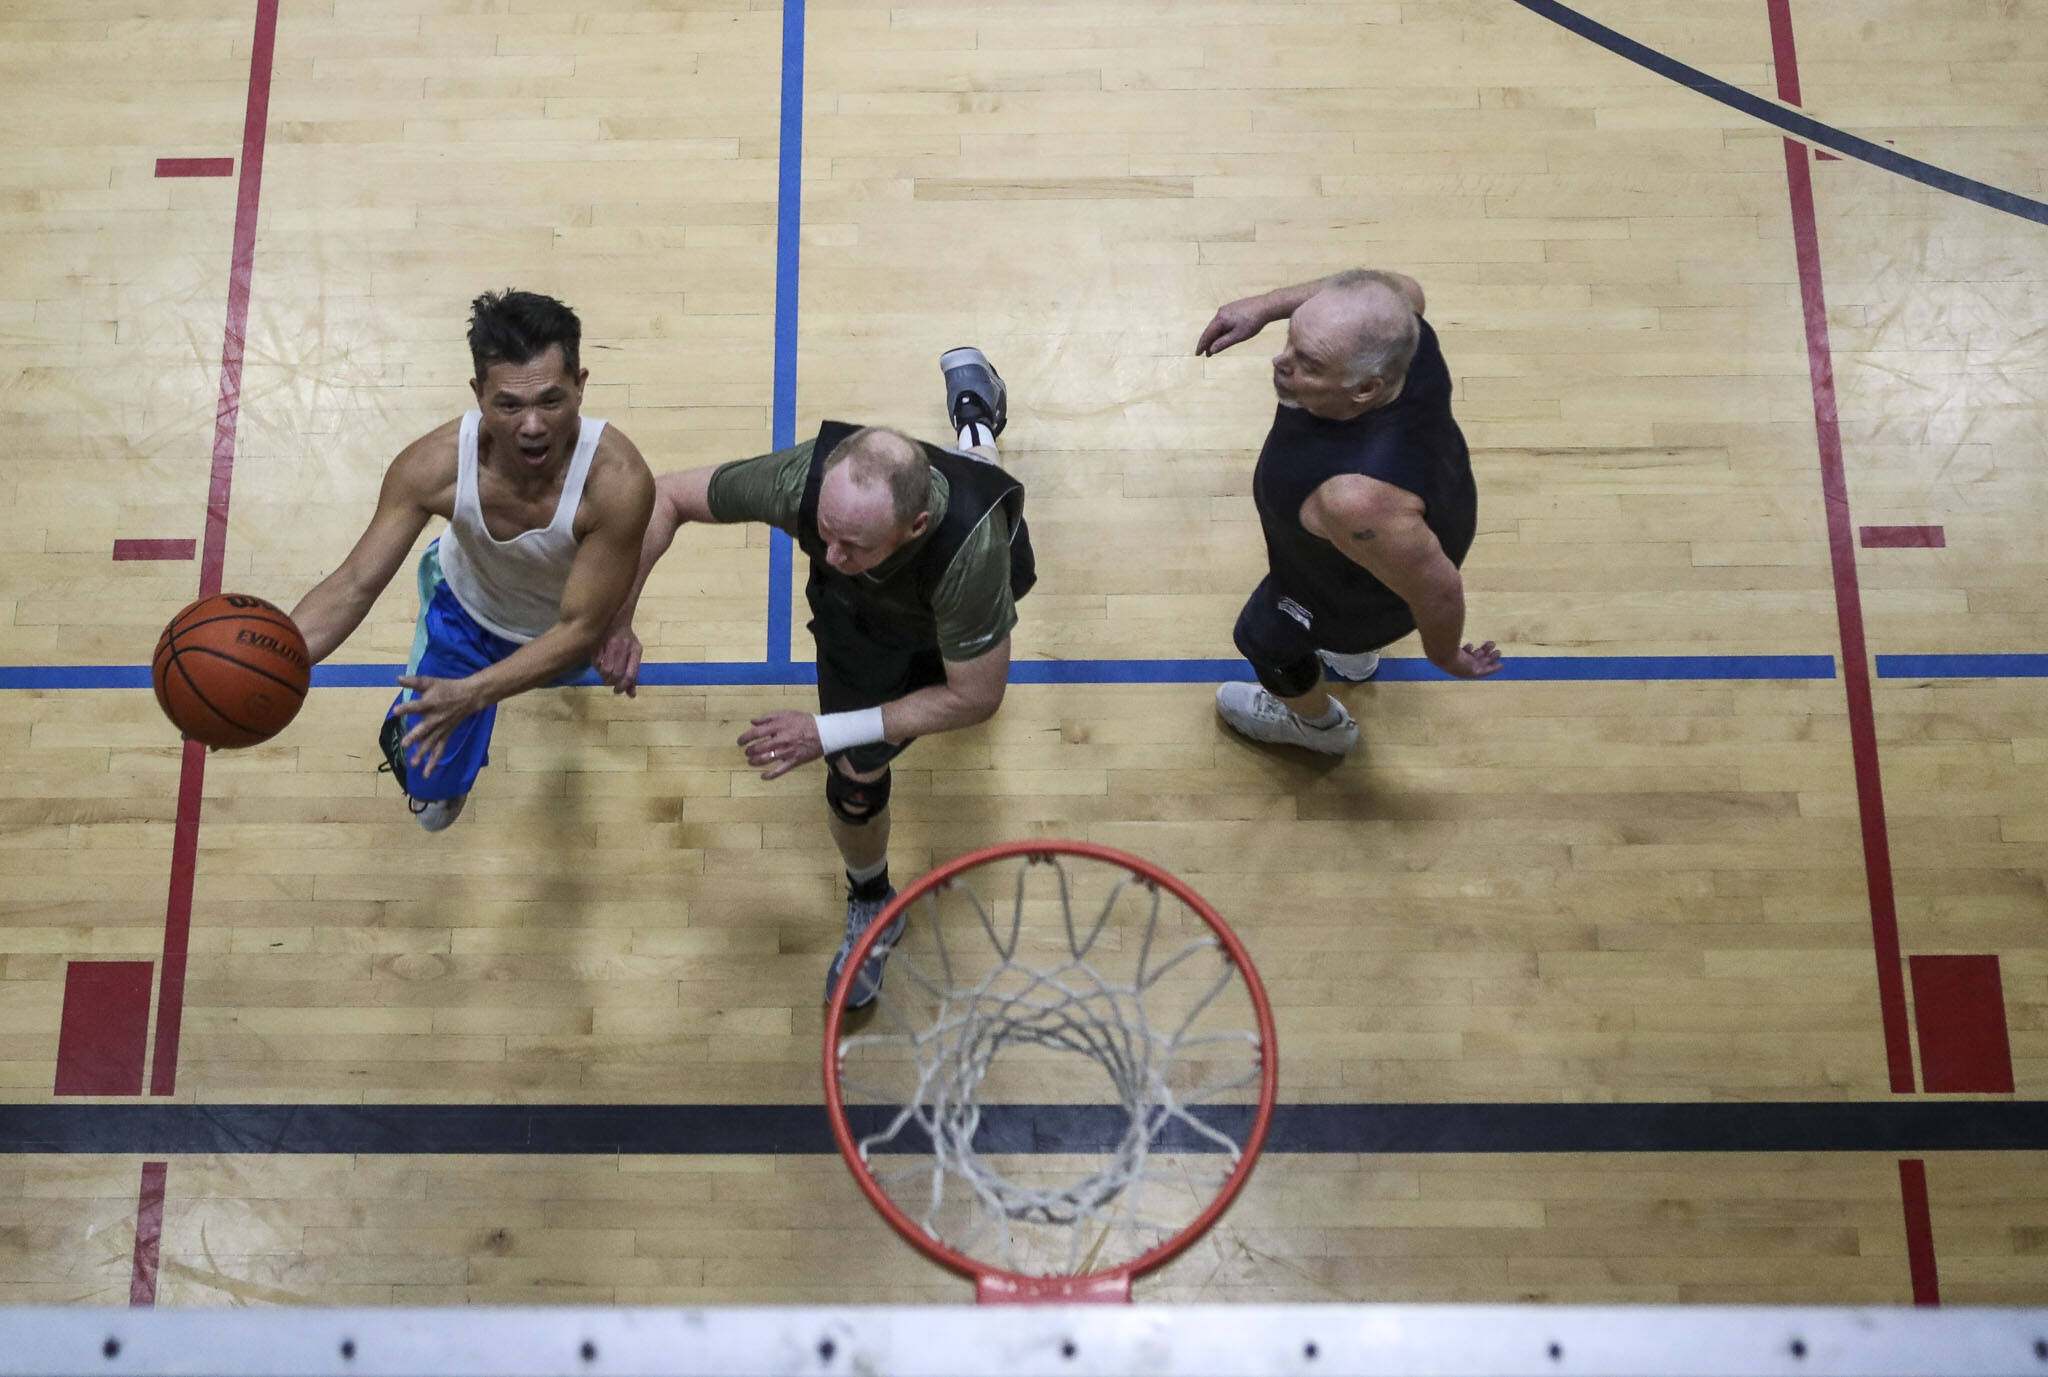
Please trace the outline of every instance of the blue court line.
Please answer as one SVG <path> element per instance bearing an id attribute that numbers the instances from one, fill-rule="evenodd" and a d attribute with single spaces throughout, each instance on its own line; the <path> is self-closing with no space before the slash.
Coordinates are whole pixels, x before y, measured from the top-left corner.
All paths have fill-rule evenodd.
<path id="1" fill-rule="evenodd" d="M 1879 655 L 1874 658 L 1879 678 L 2048 678 L 2048 654 L 2006 653 L 2002 654 L 1907 654 Z"/>
<path id="2" fill-rule="evenodd" d="M 779 124 L 774 367 L 770 446 L 777 451 L 794 445 L 797 369 L 802 173 L 805 18 L 804 0 L 784 0 Z M 770 665 L 785 666 L 791 662 L 792 539 L 781 530 L 770 528 L 766 658 Z"/>
<path id="3" fill-rule="evenodd" d="M 1835 678 L 1835 659 L 1827 655 L 1779 656 L 1650 656 L 1518 657 L 1505 660 L 1497 679 L 1527 681 L 1813 680 Z M 1020 684 L 1212 683 L 1252 677 L 1249 665 L 1238 659 L 1016 660 L 1010 666 L 1009 683 Z M 813 662 L 772 662 L 648 662 L 641 667 L 640 682 L 648 686 L 774 686 L 815 684 Z M 139 689 L 151 686 L 148 665 L 88 665 L 48 667 L 0 667 L 0 689 Z M 313 687 L 393 687 L 403 664 L 329 664 L 313 669 Z M 1419 658 L 1383 659 L 1376 682 L 1452 681 L 1452 677 Z M 2036 657 L 1921 657 L 1917 658 L 2048 660 Z M 587 672 L 574 686 L 597 686 L 597 676 Z"/>
<path id="4" fill-rule="evenodd" d="M 1642 67 L 1807 142 L 1819 144 L 1863 162 L 1930 187 L 2033 222 L 2048 225 L 2048 204 L 1958 174 L 1832 127 L 1699 70 L 1621 34 L 1554 0 L 1513 0 L 1518 5 Z"/>
<path id="5" fill-rule="evenodd" d="M 145 665 L 107 665 L 99 666 L 0 667 L 0 689 L 147 689 L 151 687 L 150 668 Z"/>
<path id="6" fill-rule="evenodd" d="M 0 1153 L 171 1154 L 617 1154 L 826 1155 L 836 1151 L 825 1110 L 819 1104 L 689 1105 L 261 1105 L 144 1103 L 0 1106 Z M 1829 1152 L 2032 1151 L 2048 1150 L 2048 1104 L 2040 1101 L 1942 1101 L 1890 1099 L 1876 1102 L 1679 1103 L 1360 1103 L 1277 1105 L 1265 1151 L 1276 1153 L 1444 1153 Z M 995 1153 L 1095 1153 L 1114 1150 L 1129 1126 L 1124 1110 L 1110 1105 L 987 1105 L 974 1139 L 979 1151 Z M 1251 1120 L 1247 1106 L 1203 1106 L 1193 1112 L 1240 1140 Z M 1218 1152 L 1215 1142 L 1174 1124 L 1160 1138 L 1161 1147 L 1184 1152 Z M 880 1130 L 892 1111 L 862 1104 L 848 1113 L 857 1135 Z M 913 1131 L 896 1139 L 903 1151 L 923 1144 Z"/>
<path id="7" fill-rule="evenodd" d="M 1814 680 L 1835 678 L 1835 659 L 1825 655 L 1775 656 L 1652 656 L 1514 657 L 1504 660 L 1497 680 L 1548 681 Z M 1237 659 L 1013 660 L 1009 678 L 1013 684 L 1143 684 L 1213 683 L 1248 677 L 1249 666 Z M 1887 679 L 2048 677 L 2048 653 L 1876 655 L 1876 675 Z M 815 684 L 814 664 L 784 660 L 780 662 L 648 662 L 641 667 L 641 684 L 649 686 L 778 686 Z M 0 667 L 0 690 L 141 689 L 151 686 L 147 665 Z M 395 664 L 325 664 L 314 669 L 315 687 L 391 687 L 404 666 Z M 1377 682 L 1451 681 L 1450 677 L 1421 658 L 1383 659 Z M 594 687 L 597 677 L 587 674 L 577 684 Z"/>
<path id="8" fill-rule="evenodd" d="M 1835 678 L 1835 661 L 1830 655 L 1801 656 L 1661 656 L 1515 657 L 1504 660 L 1496 679 L 1530 681 L 1779 680 Z M 1208 683 L 1251 677 L 1248 663 L 1235 659 L 1015 661 L 1010 666 L 1010 682 L 1036 684 Z M 1383 658 L 1375 682 L 1455 681 L 1423 658 Z"/>

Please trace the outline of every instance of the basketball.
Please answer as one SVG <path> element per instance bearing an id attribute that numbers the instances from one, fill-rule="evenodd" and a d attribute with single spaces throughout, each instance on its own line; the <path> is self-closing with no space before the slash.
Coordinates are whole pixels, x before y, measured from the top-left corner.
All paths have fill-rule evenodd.
<path id="1" fill-rule="evenodd" d="M 159 639 L 152 663 L 152 681 L 157 700 L 168 719 L 185 735 L 214 747 L 231 748 L 253 746 L 274 736 L 292 721 L 304 700 L 310 677 L 309 655 L 302 634 L 286 613 L 260 597 L 219 593 L 188 605 L 169 622 Z"/>

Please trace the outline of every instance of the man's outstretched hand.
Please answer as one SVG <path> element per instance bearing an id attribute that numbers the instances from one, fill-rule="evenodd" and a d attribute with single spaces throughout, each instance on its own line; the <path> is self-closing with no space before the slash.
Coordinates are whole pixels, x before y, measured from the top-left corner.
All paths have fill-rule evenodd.
<path id="1" fill-rule="evenodd" d="M 606 640 L 592 660 L 592 666 L 602 683 L 612 688 L 615 694 L 622 693 L 629 697 L 636 697 L 637 679 L 642 660 L 643 646 L 637 635 L 630 628 L 614 634 Z"/>
<path id="2" fill-rule="evenodd" d="M 1219 308 L 1200 336 L 1196 350 L 1197 355 L 1211 356 L 1257 335 L 1271 321 L 1259 304 L 1260 298 L 1253 297 L 1230 302 Z"/>
<path id="3" fill-rule="evenodd" d="M 1470 644 L 1462 646 L 1452 664 L 1439 666 L 1447 673 L 1462 679 L 1477 679 L 1492 675 L 1502 667 L 1502 657 L 1495 644 L 1490 641 L 1476 648 Z"/>

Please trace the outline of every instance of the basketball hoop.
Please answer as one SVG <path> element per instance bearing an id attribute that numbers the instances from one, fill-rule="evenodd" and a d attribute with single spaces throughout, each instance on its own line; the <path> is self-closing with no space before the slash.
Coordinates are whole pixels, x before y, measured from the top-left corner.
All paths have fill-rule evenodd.
<path id="1" fill-rule="evenodd" d="M 855 946 L 827 1011 L 823 1061 L 826 1100 L 837 1144 L 863 1192 L 898 1234 L 938 1263 L 975 1281 L 980 1302 L 1129 1301 L 1132 1281 L 1177 1257 L 1217 1221 L 1242 1188 L 1264 1143 L 1277 1095 L 1277 1045 L 1268 997 L 1240 940 L 1204 900 L 1160 867 L 1102 845 L 1033 840 L 982 848 L 931 870 L 896 897 Z M 909 914 L 867 1031 L 843 1030 L 846 1000 L 870 948 L 899 913 Z"/>

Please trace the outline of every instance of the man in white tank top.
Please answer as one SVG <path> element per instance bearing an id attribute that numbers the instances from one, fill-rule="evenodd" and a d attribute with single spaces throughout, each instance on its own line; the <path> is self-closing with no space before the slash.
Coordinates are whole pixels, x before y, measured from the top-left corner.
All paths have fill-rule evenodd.
<path id="1" fill-rule="evenodd" d="M 380 738 L 384 753 L 422 827 L 436 832 L 453 822 L 485 763 L 497 702 L 538 686 L 580 676 L 633 585 L 654 495 L 653 477 L 637 448 L 615 428 L 579 414 L 586 373 L 579 365 L 580 323 L 567 305 L 539 294 L 506 290 L 476 298 L 469 331 L 477 409 L 407 445 L 386 471 L 376 512 L 352 551 L 292 612 L 316 664 L 351 635 L 395 574 L 432 516 L 450 522 L 419 563 L 420 614 L 413 653 Z"/>

